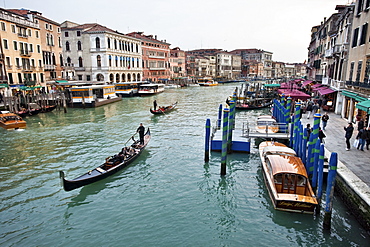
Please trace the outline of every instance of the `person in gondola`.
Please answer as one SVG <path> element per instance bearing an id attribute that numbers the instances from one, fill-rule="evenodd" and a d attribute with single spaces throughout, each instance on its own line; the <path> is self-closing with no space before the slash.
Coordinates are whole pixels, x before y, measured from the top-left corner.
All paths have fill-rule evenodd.
<path id="1" fill-rule="evenodd" d="M 155 99 L 153 102 L 154 107 L 154 111 L 156 111 L 157 107 L 157 103 Z"/>
<path id="2" fill-rule="evenodd" d="M 140 145 L 143 145 L 144 143 L 144 136 L 145 128 L 141 122 L 140 125 L 137 130 L 138 134 L 139 132 L 140 141 Z"/>

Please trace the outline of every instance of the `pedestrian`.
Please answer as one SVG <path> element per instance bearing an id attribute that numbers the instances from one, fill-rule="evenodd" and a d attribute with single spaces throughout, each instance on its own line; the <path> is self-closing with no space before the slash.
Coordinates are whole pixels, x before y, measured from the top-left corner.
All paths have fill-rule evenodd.
<path id="1" fill-rule="evenodd" d="M 313 109 L 313 105 L 312 101 L 309 101 L 307 105 L 306 112 L 308 112 L 307 119 L 309 119 Z"/>
<path id="2" fill-rule="evenodd" d="M 315 103 L 312 108 L 313 115 L 314 114 L 316 114 L 320 108 L 319 104 L 317 103 Z"/>
<path id="3" fill-rule="evenodd" d="M 324 131 L 327 125 L 327 121 L 329 120 L 329 115 L 327 113 L 326 111 L 322 117 L 322 121 L 323 129 Z"/>
<path id="4" fill-rule="evenodd" d="M 358 121 L 357 126 L 357 130 L 359 131 L 363 129 L 364 127 L 364 120 L 362 118 Z"/>
<path id="5" fill-rule="evenodd" d="M 153 102 L 154 107 L 154 111 L 156 111 L 157 105 L 157 103 L 155 99 Z"/>
<path id="6" fill-rule="evenodd" d="M 345 132 L 346 146 L 347 146 L 346 149 L 348 152 L 350 149 L 350 139 L 352 136 L 354 128 L 353 127 L 352 123 L 347 123 L 349 124 L 345 127 L 344 128 Z"/>
<path id="7" fill-rule="evenodd" d="M 140 140 L 140 144 L 143 145 L 144 143 L 144 136 L 145 128 L 141 122 L 140 125 L 137 130 L 137 131 L 139 134 Z"/>
<path id="8" fill-rule="evenodd" d="M 365 132 L 366 142 L 366 149 L 369 150 L 370 140 L 370 127 L 367 127 L 366 134 Z"/>
<path id="9" fill-rule="evenodd" d="M 361 149 L 359 150 L 364 151 L 364 148 L 363 150 L 366 140 L 367 135 L 366 131 L 367 133 L 366 127 L 363 127 L 363 129 L 361 129 L 358 133 L 357 137 L 355 138 L 359 140 L 359 142 L 357 146 L 357 149 Z"/>
<path id="10" fill-rule="evenodd" d="M 325 143 L 323 139 L 323 138 L 327 137 L 326 136 L 322 129 L 321 128 L 320 126 L 319 128 L 319 132 L 318 136 L 320 140 L 320 143 Z"/>
<path id="11" fill-rule="evenodd" d="M 306 125 L 307 133 L 307 140 L 309 140 L 310 135 L 312 131 L 312 127 L 311 129 L 310 124 L 308 124 Z"/>

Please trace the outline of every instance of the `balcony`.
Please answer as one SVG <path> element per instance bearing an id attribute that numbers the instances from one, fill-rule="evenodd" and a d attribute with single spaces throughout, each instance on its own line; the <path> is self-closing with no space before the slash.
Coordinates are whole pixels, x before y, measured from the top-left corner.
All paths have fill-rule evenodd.
<path id="1" fill-rule="evenodd" d="M 333 53 L 334 49 L 332 48 L 325 50 L 325 53 L 324 57 L 329 58 L 333 56 Z"/>
<path id="2" fill-rule="evenodd" d="M 164 59 L 167 57 L 163 56 L 154 55 L 150 55 L 147 57 L 152 58 L 160 59 Z"/>
<path id="3" fill-rule="evenodd" d="M 33 70 L 34 69 L 30 66 L 23 66 L 22 69 L 23 72 L 32 72 Z"/>
<path id="4" fill-rule="evenodd" d="M 65 68 L 74 68 L 74 64 L 72 63 L 66 63 L 62 66 Z"/>
<path id="5" fill-rule="evenodd" d="M 20 50 L 20 56 L 29 57 L 31 56 L 31 52 L 27 50 Z"/>
<path id="6" fill-rule="evenodd" d="M 27 35 L 23 33 L 18 33 L 18 37 L 23 38 L 28 38 L 28 35 Z"/>
<path id="7" fill-rule="evenodd" d="M 54 65 L 45 64 L 44 66 L 44 70 L 46 71 L 50 71 L 55 70 L 56 66 Z"/>
<path id="8" fill-rule="evenodd" d="M 85 71 L 85 67 L 75 67 L 75 69 L 74 67 L 75 71 Z"/>
<path id="9" fill-rule="evenodd" d="M 155 68 L 151 67 L 153 68 L 149 68 L 149 70 L 166 70 L 166 68 Z"/>

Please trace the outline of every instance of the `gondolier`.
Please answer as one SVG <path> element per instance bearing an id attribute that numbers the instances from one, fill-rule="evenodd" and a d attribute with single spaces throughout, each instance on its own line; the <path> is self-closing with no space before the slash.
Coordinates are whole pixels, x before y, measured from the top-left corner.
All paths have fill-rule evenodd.
<path id="1" fill-rule="evenodd" d="M 143 145 L 144 143 L 144 136 L 145 128 L 141 122 L 140 125 L 137 130 L 138 134 L 139 132 L 140 140 L 140 145 Z"/>
<path id="2" fill-rule="evenodd" d="M 157 103 L 155 99 L 153 102 L 154 107 L 154 111 L 156 111 L 157 107 Z"/>

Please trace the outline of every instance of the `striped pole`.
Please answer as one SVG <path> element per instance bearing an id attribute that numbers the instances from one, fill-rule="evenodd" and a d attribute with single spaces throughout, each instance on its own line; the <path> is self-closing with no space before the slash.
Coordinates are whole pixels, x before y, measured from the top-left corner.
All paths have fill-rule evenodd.
<path id="1" fill-rule="evenodd" d="M 287 125 L 290 121 L 291 105 L 291 98 L 290 95 L 287 99 L 287 103 L 285 109 L 286 110 L 285 115 L 285 122 Z"/>
<path id="2" fill-rule="evenodd" d="M 291 123 L 294 125 L 294 129 L 293 130 L 296 135 L 299 135 L 300 134 L 299 129 L 299 123 L 298 125 L 300 118 L 300 111 L 301 103 L 299 102 L 297 102 L 295 106 L 294 121 L 294 123 Z M 298 148 L 298 143 L 293 143 L 293 145 L 297 150 Z"/>
<path id="3" fill-rule="evenodd" d="M 338 162 L 337 153 L 332 152 L 329 163 L 329 170 L 327 182 L 326 197 L 326 203 L 324 219 L 323 224 L 324 229 L 330 229 L 331 225 L 331 217 L 332 207 L 334 191 L 335 180 L 337 172 L 337 164 Z"/>
<path id="4" fill-rule="evenodd" d="M 312 185 L 314 192 L 316 189 L 317 185 L 318 167 L 319 160 L 320 146 L 321 143 L 318 140 L 315 145 L 315 149 L 313 150 L 314 154 L 313 174 L 312 179 L 311 185 Z"/>
<path id="5" fill-rule="evenodd" d="M 312 171 L 314 169 L 310 167 L 313 165 L 311 162 L 313 155 L 312 149 L 313 149 L 312 145 L 309 143 L 312 143 L 313 137 L 312 133 L 311 133 L 308 140 L 307 155 L 306 167 L 307 173 L 308 175 L 312 175 Z M 308 136 L 308 133 L 307 134 Z"/>
<path id="6" fill-rule="evenodd" d="M 220 104 L 219 107 L 218 116 L 217 127 L 218 131 L 221 127 L 221 123 L 222 121 L 221 117 L 222 119 L 222 104 Z"/>
<path id="7" fill-rule="evenodd" d="M 229 122 L 228 136 L 227 147 L 227 152 L 230 153 L 231 153 L 232 145 L 232 133 L 234 128 L 234 124 L 235 108 L 235 101 L 231 99 L 230 104 Z"/>
<path id="8" fill-rule="evenodd" d="M 308 139 L 307 132 L 307 128 L 304 128 L 303 133 L 303 137 L 302 150 L 302 154 L 301 158 L 304 164 L 306 165 L 307 163 L 307 145 Z M 307 170 L 307 165 L 306 168 Z M 303 129 L 303 126 L 302 127 Z"/>
<path id="9" fill-rule="evenodd" d="M 228 126 L 228 121 L 229 109 L 225 107 L 223 116 L 222 141 L 222 145 L 221 164 L 221 175 L 226 175 L 226 164 L 227 148 L 227 144 Z"/>
<path id="10" fill-rule="evenodd" d="M 314 115 L 314 123 L 312 132 L 310 136 L 311 137 L 312 135 L 312 141 L 309 142 L 309 146 L 311 146 L 311 151 L 313 154 L 317 152 L 319 152 L 319 150 L 316 150 L 316 142 L 319 142 L 318 135 L 319 135 L 319 131 L 321 115 L 319 112 Z M 310 169 L 312 169 L 309 172 L 311 175 L 313 171 L 314 161 L 314 155 L 312 155 L 310 161 Z"/>
<path id="11" fill-rule="evenodd" d="M 210 119 L 207 119 L 206 121 L 205 130 L 206 128 L 205 143 L 205 156 L 204 161 L 207 162 L 209 161 L 210 140 L 211 124 Z"/>
<path id="12" fill-rule="evenodd" d="M 323 188 L 323 177 L 324 159 L 325 152 L 324 149 L 324 144 L 320 144 L 320 151 L 318 169 L 318 180 L 317 193 L 318 204 L 320 208 L 321 202 L 321 200 Z M 320 211 L 319 208 L 316 212 L 318 213 Z"/>

